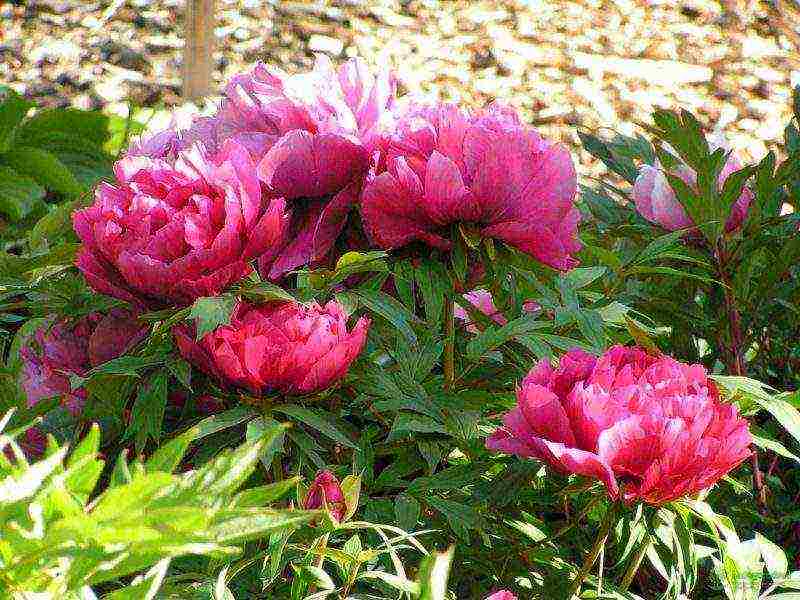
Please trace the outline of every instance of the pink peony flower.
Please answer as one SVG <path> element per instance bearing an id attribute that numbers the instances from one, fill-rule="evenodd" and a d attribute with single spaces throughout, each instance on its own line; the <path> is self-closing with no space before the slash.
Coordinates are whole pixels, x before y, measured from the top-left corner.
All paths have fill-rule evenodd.
<path id="1" fill-rule="evenodd" d="M 468 116 L 453 105 L 442 104 L 433 106 L 414 106 L 400 118 L 396 133 L 388 140 L 380 165 L 371 172 L 362 196 L 362 216 L 366 232 L 375 244 L 384 249 L 398 248 L 416 240 L 444 250 L 451 248 L 450 225 L 456 223 L 474 224 L 480 228 L 481 235 L 502 240 L 554 268 L 567 270 L 578 263 L 573 256 L 581 247 L 576 235 L 580 214 L 573 204 L 576 192 L 576 173 L 568 151 L 543 139 L 532 129 L 523 125 L 514 112 L 496 105 Z"/>
<path id="2" fill-rule="evenodd" d="M 476 289 L 463 295 L 464 298 L 485 315 L 501 326 L 507 324 L 508 320 L 495 306 L 490 292 L 483 289 Z M 478 333 L 478 326 L 471 320 L 466 310 L 458 304 L 454 309 L 454 317 L 467 323 L 466 328 L 472 333 Z M 523 305 L 523 310 L 527 312 L 535 312 L 540 309 L 540 305 L 533 301 L 526 301 Z"/>
<path id="3" fill-rule="evenodd" d="M 309 510 L 326 509 L 337 522 L 341 522 L 348 511 L 344 496 L 338 480 L 333 473 L 327 470 L 322 470 L 317 475 L 309 489 L 302 503 L 302 508 Z"/>
<path id="4" fill-rule="evenodd" d="M 383 141 L 385 128 L 392 120 L 396 83 L 390 74 L 383 72 L 373 77 L 362 60 L 352 59 L 336 70 L 327 57 L 319 56 L 312 73 L 288 77 L 259 64 L 249 72 L 234 77 L 226 87 L 224 100 L 211 126 L 206 122 L 198 122 L 193 127 L 206 144 L 216 148 L 225 140 L 234 139 L 247 147 L 257 165 L 258 176 L 271 196 L 285 198 L 292 207 L 294 216 L 288 242 L 278 256 L 265 256 L 260 261 L 260 269 L 265 276 L 277 278 L 302 265 L 319 261 L 328 253 L 347 222 L 348 213 L 356 205 L 371 154 Z"/>
<path id="5" fill-rule="evenodd" d="M 286 394 L 307 394 L 325 389 L 345 376 L 350 366 L 364 346 L 370 321 L 365 317 L 360 318 L 352 330 L 347 331 L 347 315 L 338 303 L 332 301 L 322 307 L 315 303 L 308 305 L 284 302 L 277 302 L 264 305 L 239 304 L 234 312 L 230 324 L 219 328 L 196 342 L 185 328 L 176 329 L 175 334 L 179 349 L 185 358 L 218 379 L 248 390 L 255 394 L 278 392 Z"/>
<path id="6" fill-rule="evenodd" d="M 153 307 L 175 304 L 187 305 L 198 297 L 216 295 L 252 271 L 249 261 L 263 255 L 274 255 L 283 240 L 288 220 L 283 199 L 264 201 L 251 158 L 243 147 L 233 142 L 224 144 L 219 165 L 210 162 L 199 147 L 180 153 L 174 161 L 144 157 L 126 157 L 115 164 L 116 185 L 101 183 L 97 190 L 95 204 L 73 214 L 74 228 L 84 244 L 76 262 L 90 285 L 97 291 L 140 306 Z"/>
<path id="7" fill-rule="evenodd" d="M 598 359 L 577 350 L 570 352 L 555 371 L 546 361 L 538 363 L 523 381 L 517 393 L 518 406 L 504 417 L 504 425 L 487 439 L 487 449 L 541 459 L 562 473 L 573 473 L 598 479 L 604 483 L 611 498 L 633 502 L 638 500 L 657 505 L 698 492 L 711 486 L 750 455 L 749 446 L 752 440 L 746 421 L 739 417 L 735 407 L 720 401 L 717 389 L 702 366 L 685 364 L 665 356 L 649 356 L 643 349 L 614 346 Z"/>
<path id="8" fill-rule="evenodd" d="M 27 403 L 30 408 L 42 400 L 61 396 L 63 405 L 73 414 L 78 414 L 84 405 L 87 395 L 84 389 L 71 390 L 69 378 L 70 374 L 83 375 L 91 368 L 122 355 L 145 336 L 147 330 L 135 318 L 125 311 L 116 308 L 107 315 L 92 314 L 71 325 L 65 321 L 51 321 L 37 330 L 29 341 L 20 348 L 20 355 L 22 360 L 21 385 L 27 397 Z"/>
<path id="9" fill-rule="evenodd" d="M 670 231 L 691 227 L 694 223 L 681 205 L 658 161 L 655 166 L 643 165 L 634 184 L 632 195 L 637 211 L 646 219 Z M 726 232 L 730 233 L 740 228 L 745 220 L 750 204 L 754 197 L 752 191 L 745 187 L 734 204 L 725 226 Z M 722 189 L 724 183 L 731 174 L 741 169 L 743 165 L 735 153 L 731 152 L 718 178 L 718 189 Z M 690 188 L 696 188 L 697 176 L 694 170 L 685 165 L 679 165 L 670 173 L 682 179 Z M 727 146 L 723 140 L 711 139 L 710 146 L 712 151 Z"/>
<path id="10" fill-rule="evenodd" d="M 501 590 L 490 595 L 484 600 L 518 600 L 514 594 L 509 591 L 505 590 Z"/>

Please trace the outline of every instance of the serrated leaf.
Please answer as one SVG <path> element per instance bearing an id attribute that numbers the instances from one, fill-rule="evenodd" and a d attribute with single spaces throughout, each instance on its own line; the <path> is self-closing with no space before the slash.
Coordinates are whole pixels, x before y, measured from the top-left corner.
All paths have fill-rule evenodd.
<path id="1" fill-rule="evenodd" d="M 418 338 L 409 324 L 414 321 L 414 316 L 401 304 L 395 299 L 381 291 L 361 289 L 347 292 L 341 295 L 355 297 L 359 303 L 365 306 L 371 311 L 379 315 L 384 318 L 403 334 L 410 344 L 416 344 Z"/>
<path id="2" fill-rule="evenodd" d="M 326 415 L 320 410 L 315 410 L 295 405 L 282 405 L 273 408 L 273 411 L 293 418 L 316 430 L 337 443 L 353 449 L 357 449 L 356 444 L 344 433 L 337 428 L 330 420 L 330 415 Z"/>
<path id="3" fill-rule="evenodd" d="M 229 324 L 233 312 L 237 303 L 237 298 L 230 296 L 217 296 L 215 297 L 201 297 L 196 300 L 192 306 L 190 312 L 189 317 L 195 321 L 197 330 L 196 337 L 198 340 L 203 338 L 207 334 L 217 329 L 218 327 Z"/>

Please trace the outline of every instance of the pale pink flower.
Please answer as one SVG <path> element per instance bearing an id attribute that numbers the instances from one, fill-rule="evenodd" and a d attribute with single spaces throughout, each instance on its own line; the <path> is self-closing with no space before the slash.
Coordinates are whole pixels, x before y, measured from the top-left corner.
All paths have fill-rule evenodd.
<path id="1" fill-rule="evenodd" d="M 634 184 L 632 195 L 637 211 L 646 219 L 670 231 L 691 227 L 694 223 L 681 205 L 658 161 L 655 166 L 643 165 Z M 745 187 L 734 204 L 725 225 L 726 232 L 730 233 L 740 228 L 745 220 L 750 204 L 754 198 L 752 190 Z M 722 189 L 724 183 L 731 174 L 741 169 L 743 165 L 735 152 L 731 152 L 718 178 L 718 189 Z M 692 189 L 696 189 L 697 176 L 694 170 L 682 163 L 670 172 L 681 179 Z M 714 139 L 710 144 L 712 151 L 727 145 L 721 140 Z"/>
<path id="2" fill-rule="evenodd" d="M 222 148 L 219 165 L 209 161 L 200 146 L 179 153 L 175 161 L 131 156 L 118 161 L 115 166 L 116 184 L 100 183 L 93 206 L 73 213 L 74 229 L 84 244 L 76 260 L 87 281 L 97 291 L 146 308 L 189 304 L 198 297 L 216 295 L 251 272 L 249 261 L 264 255 L 274 255 L 283 243 L 288 221 L 284 200 L 262 200 L 261 186 L 255 174 L 255 166 L 246 150 L 233 141 Z"/>
<path id="3" fill-rule="evenodd" d="M 317 262 L 327 255 L 346 223 L 349 212 L 356 205 L 371 154 L 383 142 L 385 130 L 392 121 L 396 82 L 387 71 L 372 76 L 361 59 L 352 59 L 336 70 L 326 57 L 320 55 L 312 73 L 287 77 L 259 64 L 250 72 L 233 78 L 226 88 L 224 100 L 216 117 L 216 144 L 225 139 L 236 139 L 246 146 L 257 163 L 257 174 L 270 195 L 285 198 L 293 208 L 294 216 L 288 243 L 278 257 L 262 257 L 259 268 L 266 277 L 277 278 L 302 265 Z"/>
<path id="4" fill-rule="evenodd" d="M 71 389 L 69 377 L 73 375 L 84 376 L 89 369 L 119 356 L 141 340 L 146 333 L 146 328 L 126 311 L 115 309 L 107 315 L 92 314 L 73 324 L 63 321 L 50 321 L 38 329 L 31 338 L 20 349 L 22 364 L 20 382 L 30 407 L 45 399 L 60 397 L 63 405 L 73 414 L 78 414 L 84 405 L 87 395 L 83 388 Z"/>
<path id="5" fill-rule="evenodd" d="M 702 366 L 685 364 L 665 356 L 650 356 L 643 349 L 614 346 L 598 359 L 574 350 L 555 371 L 546 361 L 537 364 L 522 383 L 517 393 L 518 406 L 504 417 L 504 425 L 487 439 L 488 449 L 541 459 L 560 472 L 578 474 L 603 481 L 612 500 L 621 498 L 628 502 L 641 501 L 656 505 L 694 494 L 711 486 L 750 455 L 749 446 L 752 440 L 746 420 L 739 417 L 735 407 L 720 401 L 717 389 Z"/>
<path id="6" fill-rule="evenodd" d="M 367 235 L 380 248 L 395 249 L 417 241 L 445 250 L 452 246 L 451 225 L 459 222 L 478 226 L 481 235 L 504 241 L 551 267 L 566 270 L 578 264 L 574 256 L 581 246 L 576 235 L 580 214 L 575 207 L 576 175 L 569 151 L 540 137 L 533 129 L 522 124 L 514 111 L 497 105 L 470 115 L 452 105 L 441 104 L 430 106 L 413 106 L 398 119 L 397 130 L 387 142 L 381 159 L 369 177 L 362 196 L 362 218 Z"/>
<path id="7" fill-rule="evenodd" d="M 313 510 L 326 509 L 337 522 L 341 522 L 344 518 L 347 512 L 347 507 L 344 495 L 339 482 L 333 473 L 327 470 L 322 470 L 317 475 L 309 489 L 302 503 L 302 508 L 309 510 Z"/>
<path id="8" fill-rule="evenodd" d="M 352 330 L 348 331 L 346 314 L 338 303 L 332 301 L 322 307 L 315 303 L 308 305 L 286 302 L 275 302 L 263 305 L 238 304 L 229 325 L 223 326 L 196 342 L 190 332 L 182 328 L 176 329 L 175 334 L 181 354 L 188 360 L 222 381 L 259 395 L 274 392 L 289 394 L 307 394 L 323 390 L 342 379 L 364 346 L 370 321 L 365 317 L 360 318 Z"/>
<path id="9" fill-rule="evenodd" d="M 489 291 L 482 289 L 477 289 L 466 293 L 462 296 L 477 309 L 496 323 L 501 326 L 507 324 L 508 320 L 494 305 L 493 298 Z M 465 322 L 467 330 L 473 333 L 477 333 L 479 329 L 462 306 L 457 304 L 454 308 L 454 318 Z M 526 301 L 523 305 L 523 310 L 530 313 L 538 311 L 541 307 L 538 303 L 531 301 Z"/>
<path id="10" fill-rule="evenodd" d="M 516 595 L 507 590 L 501 590 L 490 595 L 484 600 L 518 600 Z"/>

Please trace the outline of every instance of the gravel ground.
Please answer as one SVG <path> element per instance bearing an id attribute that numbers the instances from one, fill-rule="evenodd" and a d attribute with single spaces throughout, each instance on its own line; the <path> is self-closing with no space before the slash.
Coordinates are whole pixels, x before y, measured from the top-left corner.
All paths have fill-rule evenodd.
<path id="1" fill-rule="evenodd" d="M 407 88 L 478 106 L 497 98 L 517 107 L 547 134 L 577 148 L 576 127 L 609 127 L 628 134 L 647 121 L 653 107 L 685 107 L 698 114 L 709 127 L 726 130 L 733 144 L 755 159 L 781 140 L 792 84 L 800 83 L 800 9 L 797 0 L 775 0 L 758 4 L 751 0 L 726 0 L 724 5 L 706 0 L 438 1 L 434 0 L 298 2 L 217 0 L 215 78 L 220 82 L 258 60 L 276 64 L 290 72 L 310 68 L 316 51 L 341 59 L 359 54 L 372 64 L 392 65 Z M 19 0 L 0 6 L 0 81 L 45 105 L 96 108 L 125 113 L 129 100 L 138 105 L 173 107 L 180 104 L 183 0 L 93 2 L 78 0 Z M 585 175 L 598 170 L 583 152 L 579 157 Z"/>

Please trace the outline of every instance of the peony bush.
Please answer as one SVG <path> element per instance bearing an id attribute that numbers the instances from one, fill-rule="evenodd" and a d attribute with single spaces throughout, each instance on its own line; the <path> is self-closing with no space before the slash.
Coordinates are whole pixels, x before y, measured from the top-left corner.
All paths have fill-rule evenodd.
<path id="1" fill-rule="evenodd" d="M 800 586 L 797 526 L 800 400 L 796 392 L 800 240 L 794 209 L 800 199 L 800 113 L 786 129 L 786 146 L 753 163 L 712 136 L 687 112 L 656 111 L 650 139 L 578 133 L 586 151 L 608 167 L 602 181 L 580 180 L 570 150 L 543 137 L 510 106 L 464 107 L 402 93 L 394 75 L 354 58 L 338 66 L 321 57 L 311 72 L 291 75 L 263 63 L 229 80 L 212 115 L 124 141 L 113 165 L 85 198 L 50 196 L 32 217 L 2 231 L 3 416 L 0 426 L 0 587 L 7 598 L 393 598 L 505 600 L 574 598 L 788 600 Z M 9 94 L 0 108 L 12 127 L 18 97 Z"/>

